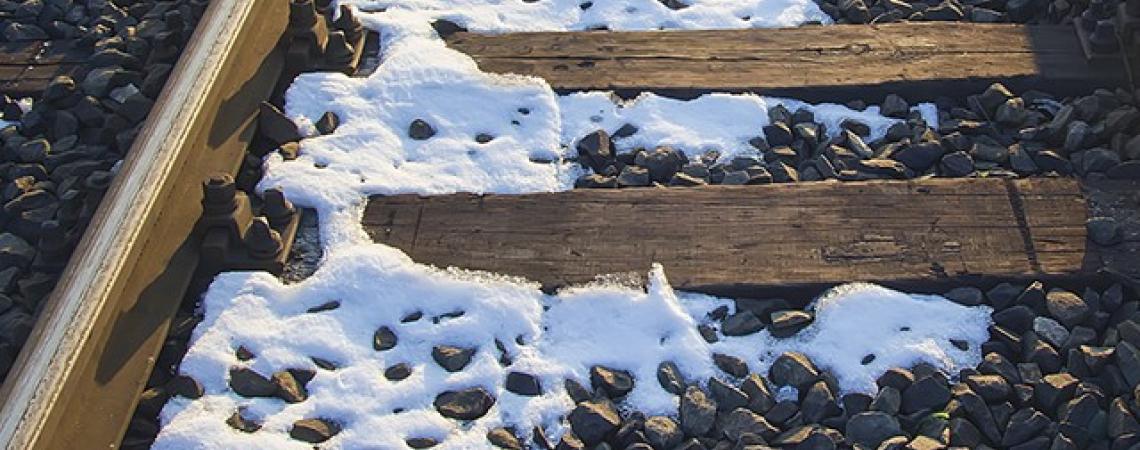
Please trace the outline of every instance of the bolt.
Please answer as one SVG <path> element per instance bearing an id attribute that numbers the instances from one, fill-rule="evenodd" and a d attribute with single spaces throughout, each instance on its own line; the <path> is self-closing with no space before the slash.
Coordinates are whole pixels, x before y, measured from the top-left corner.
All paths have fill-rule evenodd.
<path id="1" fill-rule="evenodd" d="M 257 217 L 253 219 L 250 227 L 247 231 L 244 239 L 249 255 L 254 258 L 259 259 L 273 259 L 280 253 L 283 248 L 282 238 L 276 230 L 272 229 L 267 219 L 263 217 Z"/>
<path id="2" fill-rule="evenodd" d="M 318 12 L 326 16 L 331 17 L 334 9 L 334 4 L 332 0 L 315 0 L 315 7 Z"/>
<path id="3" fill-rule="evenodd" d="M 297 28 L 309 28 L 316 24 L 318 19 L 316 10 L 312 0 L 291 0 L 290 5 L 290 27 Z"/>
<path id="4" fill-rule="evenodd" d="M 214 174 L 207 181 L 203 183 L 203 206 L 207 214 L 226 214 L 235 210 L 237 206 L 235 199 L 236 195 L 236 187 L 233 177 L 228 174 Z"/>
<path id="5" fill-rule="evenodd" d="M 1096 53 L 1105 54 L 1114 53 L 1119 50 L 1119 42 L 1116 35 L 1116 28 L 1114 23 L 1110 20 L 1104 20 L 1097 23 L 1095 30 L 1091 33 L 1089 40 L 1092 51 Z"/>
<path id="6" fill-rule="evenodd" d="M 263 214 L 268 218 L 270 224 L 276 227 L 281 227 L 288 223 L 295 213 L 295 209 L 292 203 L 287 199 L 279 188 L 273 188 L 265 190 L 264 197 L 264 203 L 262 209 Z"/>
<path id="7" fill-rule="evenodd" d="M 363 26 L 360 20 L 354 14 L 348 5 L 341 5 L 339 11 L 339 15 L 333 23 L 334 27 L 343 31 L 349 42 L 356 42 L 360 37 L 363 32 Z"/>
<path id="8" fill-rule="evenodd" d="M 336 68 L 343 69 L 351 69 L 351 65 L 353 60 L 355 51 L 343 31 L 338 30 L 329 33 L 328 38 L 328 42 L 326 48 L 325 59 L 328 64 Z"/>

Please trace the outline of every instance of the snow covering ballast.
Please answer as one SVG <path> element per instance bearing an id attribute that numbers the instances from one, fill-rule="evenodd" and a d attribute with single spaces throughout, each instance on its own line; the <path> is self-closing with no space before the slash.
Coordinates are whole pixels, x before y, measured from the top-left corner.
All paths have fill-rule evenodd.
<path id="1" fill-rule="evenodd" d="M 763 371 L 784 351 L 800 351 L 837 376 L 842 391 L 870 391 L 883 370 L 926 362 L 950 372 L 977 364 L 990 320 L 988 307 L 963 307 L 940 297 L 912 296 L 863 283 L 835 288 L 814 302 L 815 322 L 792 338 L 778 340 L 765 331 L 743 336 L 723 336 L 711 344 L 697 327 L 714 327 L 710 313 L 720 308 L 733 312 L 732 300 L 675 292 L 666 281 L 667 266 L 651 268 L 647 290 L 605 282 L 545 295 L 534 282 L 489 274 L 423 266 L 393 248 L 371 243 L 359 223 L 363 203 L 369 194 L 519 193 L 569 190 L 580 169 L 564 160 L 576 137 L 600 128 L 612 132 L 629 123 L 640 129 L 637 137 L 617 143 L 622 152 L 639 146 L 670 145 L 695 153 L 716 149 L 724 159 L 756 152 L 748 143 L 768 121 L 766 111 L 775 104 L 812 109 L 818 121 L 837 125 L 845 119 L 859 119 L 880 137 L 895 120 L 867 111 L 747 95 L 711 94 L 689 102 L 648 95 L 620 104 L 601 92 L 558 97 L 542 79 L 481 73 L 469 57 L 447 48 L 430 25 L 442 18 L 479 32 L 587 29 L 729 28 L 793 25 L 826 18 L 810 0 L 692 1 L 687 8 L 672 10 L 656 0 L 503 2 L 481 0 L 343 1 L 376 12 L 361 14 L 366 26 L 382 33 L 381 66 L 366 79 L 324 72 L 300 76 L 286 94 L 286 111 L 308 135 L 296 160 L 269 154 L 260 188 L 280 187 L 292 203 L 318 211 L 325 259 L 314 276 L 291 286 L 261 273 L 226 273 L 215 281 L 201 303 L 205 319 L 195 331 L 180 371 L 203 385 L 206 394 L 196 399 L 176 397 L 162 410 L 162 430 L 153 448 L 309 448 L 289 435 L 307 418 L 335 425 L 335 435 L 322 446 L 334 448 L 404 448 L 409 437 L 441 440 L 440 448 L 484 448 L 487 431 L 495 427 L 542 428 L 556 439 L 565 429 L 560 419 L 573 406 L 563 380 L 588 381 L 590 367 L 600 365 L 628 371 L 637 381 L 622 406 L 652 414 L 676 415 L 677 398 L 654 381 L 659 364 L 672 361 L 685 380 L 696 384 L 727 377 L 711 360 L 714 353 L 741 357 L 753 371 Z M 441 394 L 479 388 L 490 398 L 485 411 L 468 421 L 452 420 L 438 412 Z M 506 390 L 505 380 L 512 371 L 534 376 L 542 393 L 522 396 Z M 317 137 L 312 123 L 329 110 L 342 121 L 334 133 Z M 265 394 L 262 380 L 275 376 L 290 386 L 288 400 Z M 430 139 L 410 130 L 417 120 L 431 125 Z M 931 107 L 920 107 L 932 124 Z"/>

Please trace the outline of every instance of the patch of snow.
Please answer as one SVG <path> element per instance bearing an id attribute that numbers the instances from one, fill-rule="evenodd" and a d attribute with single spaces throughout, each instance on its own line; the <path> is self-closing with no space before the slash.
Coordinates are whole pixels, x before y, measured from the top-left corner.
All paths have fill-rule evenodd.
<path id="1" fill-rule="evenodd" d="M 602 284 L 570 289 L 553 296 L 543 294 L 535 283 L 482 273 L 436 269 L 416 264 L 394 249 L 374 244 L 340 249 L 312 277 L 291 286 L 261 272 L 221 274 L 204 299 L 205 320 L 194 332 L 193 343 L 180 368 L 203 384 L 206 395 L 199 400 L 173 399 L 162 412 L 163 428 L 155 449 L 220 448 L 292 448 L 299 443 L 287 437 L 291 423 L 302 418 L 320 417 L 337 420 L 345 429 L 325 445 L 329 448 L 402 448 L 406 438 L 431 437 L 442 440 L 442 449 L 484 448 L 487 430 L 503 425 L 527 431 L 539 425 L 558 437 L 563 431 L 559 420 L 573 405 L 562 385 L 565 377 L 589 384 L 589 367 L 598 364 L 631 372 L 637 383 L 622 405 L 650 414 L 676 415 L 678 400 L 656 382 L 656 369 L 662 361 L 674 361 L 687 381 L 701 383 L 720 374 L 711 360 L 713 351 L 743 357 L 753 371 L 764 373 L 781 351 L 800 351 L 837 376 L 843 391 L 873 392 L 874 378 L 886 369 L 928 362 L 952 373 L 980 362 L 979 346 L 988 338 L 989 307 L 963 307 L 940 297 L 908 295 L 871 285 L 853 284 L 830 291 L 814 303 L 817 321 L 792 339 L 774 339 L 765 331 L 743 337 L 723 337 L 715 344 L 706 343 L 696 329 L 717 306 L 732 305 L 731 300 L 673 291 L 659 265 L 650 270 L 647 290 Z M 293 405 L 277 399 L 246 399 L 228 390 L 227 378 L 230 367 L 248 367 L 264 375 L 289 368 L 310 368 L 318 373 L 308 385 L 309 399 Z M 485 417 L 465 424 L 442 418 L 431 405 L 438 393 L 475 386 L 484 388 L 498 400 Z M 468 367 L 451 374 L 432 361 L 432 346 L 440 344 L 479 348 Z M 504 382 L 508 369 L 538 376 L 545 394 L 525 398 L 505 391 Z M 264 425 L 253 435 L 231 429 L 224 421 L 239 407 Z M 383 325 L 393 329 L 399 340 L 394 349 L 379 352 L 372 348 L 372 334 Z M 384 368 L 403 362 L 414 368 L 410 378 L 394 383 L 383 378 Z M 502 342 L 514 362 L 509 368 L 499 365 L 495 341 Z M 340 308 L 312 314 L 307 309 L 337 299 Z M 335 362 L 336 371 L 318 369 L 312 356 Z M 234 354 L 241 345 L 257 356 L 243 363 Z M 950 337 L 968 342 L 971 350 L 962 352 L 949 343 Z M 400 319 L 419 310 L 424 316 L 418 321 L 403 324 Z M 435 323 L 430 318 L 459 311 L 464 315 Z M 859 362 L 869 352 L 879 357 L 866 367 Z"/>
<path id="2" fill-rule="evenodd" d="M 788 27 L 808 22 L 830 23 L 831 19 L 811 0 L 682 0 L 688 7 L 677 10 L 670 9 L 659 0 L 546 0 L 533 2 L 490 0 L 341 0 L 340 4 L 352 4 L 364 10 L 415 15 L 417 20 L 427 22 L 444 19 L 479 33 L 498 33 L 528 31 L 566 31 L 595 29 L 604 27 L 613 30 L 705 29 L 724 29 Z"/>
<path id="3" fill-rule="evenodd" d="M 738 155 L 759 155 L 748 142 L 751 138 L 763 137 L 762 128 L 769 124 L 768 110 L 781 104 L 793 112 L 802 108 L 814 112 L 817 122 L 825 125 L 831 138 L 842 130 L 840 124 L 848 118 L 867 124 L 871 130 L 870 140 L 880 139 L 897 120 L 880 115 L 876 105 L 864 111 L 857 111 L 838 104 L 809 104 L 796 100 L 744 94 L 707 94 L 692 100 L 679 100 L 647 93 L 626 102 L 615 102 L 607 92 L 587 92 L 570 94 L 560 98 L 562 131 L 561 145 L 570 149 L 582 137 L 601 128 L 612 134 L 628 123 L 639 130 L 629 137 L 615 138 L 614 143 L 620 152 L 666 145 L 683 150 L 691 159 L 710 150 L 719 151 L 721 162 Z M 929 103 L 915 107 L 929 123 L 937 124 L 937 109 Z"/>
<path id="4" fill-rule="evenodd" d="M 671 144 L 694 158 L 707 149 L 718 149 L 725 160 L 742 153 L 756 154 L 746 141 L 763 133 L 768 108 L 782 103 L 790 109 L 807 108 L 834 134 L 844 119 L 855 119 L 870 125 L 875 139 L 897 120 L 878 115 L 878 106 L 859 112 L 837 104 L 809 105 L 799 101 L 744 94 L 709 94 L 686 102 L 647 93 L 629 102 L 614 102 L 608 93 L 594 92 L 557 96 L 545 81 L 534 77 L 482 73 L 471 58 L 446 46 L 430 26 L 429 18 L 453 10 L 481 18 L 480 7 L 504 10 L 562 7 L 559 20 L 578 4 L 555 1 L 502 3 L 477 0 L 448 2 L 429 0 L 416 2 L 354 2 L 357 6 L 387 7 L 386 13 L 361 13 L 362 21 L 382 34 L 381 66 L 367 78 L 352 78 L 339 73 L 307 73 L 297 78 L 286 94 L 286 113 L 311 135 L 316 133 L 312 123 L 329 110 L 337 114 L 342 123 L 335 133 L 303 140 L 299 159 L 284 162 L 277 154 L 267 157 L 261 188 L 280 187 L 295 204 L 320 209 L 322 205 L 334 205 L 337 210 L 353 207 L 368 195 L 406 193 L 432 195 L 459 192 L 486 193 L 556 192 L 571 189 L 582 169 L 564 159 L 577 156 L 573 145 L 583 136 L 600 128 L 612 132 L 629 122 L 641 129 L 635 135 L 616 141 L 620 150 Z M 545 22 L 496 15 L 496 28 L 483 31 L 514 31 Z M 416 140 L 409 137 L 409 126 L 417 119 L 427 122 L 437 132 L 431 139 Z M 936 108 L 930 104 L 916 106 L 930 125 L 937 126 Z M 697 4 L 727 8 L 728 2 L 699 1 L 683 11 L 699 11 Z M 476 142 L 479 133 L 494 137 L 489 143 Z M 677 28 L 702 27 L 698 23 L 682 22 Z M 544 30 L 564 29 L 546 24 Z M 790 25 L 804 21 L 788 19 Z M 659 6 L 657 0 L 643 0 Z"/>
<path id="5" fill-rule="evenodd" d="M 578 137 L 602 127 L 611 131 L 629 122 L 642 131 L 617 143 L 620 149 L 667 144 L 695 154 L 715 147 L 726 157 L 748 151 L 747 140 L 760 134 L 770 106 L 807 107 L 833 131 L 844 118 L 862 119 L 879 135 L 895 120 L 837 105 L 807 105 L 791 100 L 715 93 L 687 102 L 650 95 L 617 104 L 600 92 L 558 97 L 544 81 L 535 78 L 481 73 L 469 57 L 446 48 L 429 24 L 444 18 L 481 32 L 586 29 L 727 28 L 792 25 L 825 18 L 811 0 L 691 0 L 690 7 L 674 12 L 655 0 L 600 1 L 584 11 L 577 1 L 403 0 L 343 2 L 386 12 L 361 14 L 365 24 L 383 35 L 380 67 L 368 78 L 352 78 L 332 72 L 299 76 L 286 95 L 286 111 L 307 135 L 298 160 L 286 161 L 276 154 L 266 157 L 261 188 L 281 187 L 293 204 L 318 211 L 324 260 L 312 276 L 290 285 L 263 273 L 226 273 L 217 278 L 203 299 L 204 322 L 197 327 L 180 371 L 202 382 L 207 395 L 197 400 L 174 398 L 164 409 L 156 449 L 221 448 L 310 448 L 287 435 L 297 419 L 319 417 L 337 420 L 345 428 L 323 448 L 404 448 L 405 437 L 434 437 L 444 442 L 439 448 L 483 448 L 487 429 L 510 424 L 524 431 L 540 425 L 557 438 L 563 431 L 559 420 L 572 406 L 561 381 L 570 377 L 588 384 L 588 370 L 595 363 L 630 371 L 638 382 L 623 406 L 654 414 L 675 414 L 678 400 L 656 383 L 656 365 L 670 359 L 691 382 L 722 375 L 710 360 L 713 352 L 737 355 L 762 374 L 781 351 L 801 351 L 837 376 L 844 391 L 868 391 L 884 369 L 926 361 L 951 372 L 977 364 L 990 319 L 988 308 L 965 308 L 938 297 L 912 296 L 861 283 L 836 289 L 815 302 L 817 321 L 792 339 L 774 339 L 765 332 L 706 343 L 696 330 L 716 307 L 733 304 L 730 300 L 673 291 L 661 266 L 652 267 L 646 291 L 623 282 L 593 284 L 545 296 L 534 282 L 495 275 L 419 265 L 396 249 L 371 243 L 359 223 L 364 198 L 372 194 L 517 193 L 567 191 L 582 169 L 566 161 Z M 289 368 L 316 369 L 307 400 L 293 405 L 270 398 L 246 399 L 228 389 L 229 368 L 246 366 L 264 375 Z M 431 404 L 441 390 L 484 387 L 497 401 L 485 418 L 463 424 L 441 417 Z M 503 342 L 516 370 L 538 375 L 546 394 L 523 398 L 504 391 L 505 368 L 499 364 L 495 341 Z M 472 362 L 462 372 L 448 373 L 433 362 L 430 349 L 438 344 L 478 347 Z M 224 421 L 240 408 L 264 427 L 250 435 L 230 428 Z M 379 352 L 372 348 L 372 334 L 381 326 L 391 327 L 400 339 L 395 349 Z M 342 123 L 332 135 L 316 136 L 313 122 L 328 110 L 337 113 Z M 428 122 L 437 133 L 429 140 L 410 139 L 407 128 L 416 118 Z M 398 362 L 413 366 L 413 376 L 397 383 L 383 378 L 384 369 Z M 317 369 L 312 356 L 338 363 L 336 371 Z M 233 352 L 240 344 L 258 356 L 240 362 Z M 340 308 L 317 313 L 305 312 L 334 299 Z M 401 317 L 420 310 L 426 318 L 402 324 Z M 434 323 L 430 318 L 459 310 L 465 314 Z M 968 352 L 951 346 L 949 337 L 970 343 Z M 872 365 L 859 363 L 868 352 L 878 355 Z M 918 107 L 932 124 L 932 105 Z M 493 136 L 491 142 L 477 143 L 478 133 Z"/>

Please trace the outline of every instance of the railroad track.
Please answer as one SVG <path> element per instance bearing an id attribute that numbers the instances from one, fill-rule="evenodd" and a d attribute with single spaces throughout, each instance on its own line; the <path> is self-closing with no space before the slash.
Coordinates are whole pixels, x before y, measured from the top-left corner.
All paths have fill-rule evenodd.
<path id="1" fill-rule="evenodd" d="M 1116 283 L 1140 291 L 1140 225 L 1136 166 L 1119 162 L 1113 176 L 1090 177 L 1072 161 L 1061 177 L 925 179 L 916 175 L 945 169 L 853 165 L 828 177 L 854 181 L 672 188 L 586 189 L 519 195 L 373 196 L 363 206 L 363 230 L 371 239 L 404 251 L 416 262 L 491 271 L 539 282 L 547 294 L 607 274 L 641 273 L 654 262 L 672 268 L 669 279 L 677 289 L 736 298 L 782 297 L 801 304 L 830 286 L 863 280 L 915 292 L 940 292 L 959 287 L 1042 281 L 1073 290 Z M 264 156 L 290 143 L 279 110 L 285 89 L 299 74 L 316 71 L 354 73 L 380 46 L 352 22 L 321 15 L 310 1 L 212 0 L 201 19 L 55 287 L 0 393 L 0 438 L 10 448 L 147 447 L 157 432 L 156 413 L 170 395 L 154 389 L 180 380 L 165 372 L 177 367 L 195 325 L 193 307 L 216 274 L 232 270 L 266 270 L 279 275 L 285 269 L 301 215 L 274 194 L 252 195 Z M 1016 92 L 1043 88 L 1062 97 L 1088 94 L 1094 88 L 1132 88 L 1129 54 L 1087 54 L 1088 40 L 1070 26 L 945 23 L 811 26 L 770 30 L 515 33 L 491 36 L 435 24 L 448 47 L 471 56 L 483 72 L 535 75 L 560 94 L 604 90 L 629 99 L 648 92 L 679 99 L 698 99 L 709 93 L 753 93 L 822 102 L 882 103 L 887 94 L 901 94 L 913 103 L 947 97 L 965 99 L 1001 82 Z M 79 75 L 90 54 L 61 43 L 35 41 L 0 48 L 0 91 L 13 97 L 43 94 L 59 75 Z M 1112 218 L 1125 242 L 1090 241 L 1089 217 Z M 751 225 L 794 239 L 769 240 L 738 233 Z M 595 170 L 597 188 L 617 179 Z M 584 166 L 592 162 L 590 149 L 575 148 Z M 806 158 L 792 155 L 786 164 L 803 168 Z M 693 246 L 691 236 L 718 236 Z M 622 136 L 604 139 L 615 148 Z"/>

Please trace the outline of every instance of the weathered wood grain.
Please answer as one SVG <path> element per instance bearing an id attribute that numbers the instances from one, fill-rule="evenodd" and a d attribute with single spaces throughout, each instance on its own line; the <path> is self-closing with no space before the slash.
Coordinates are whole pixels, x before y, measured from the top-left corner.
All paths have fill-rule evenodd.
<path id="1" fill-rule="evenodd" d="M 0 92 L 11 97 L 38 96 L 57 75 L 75 75 L 80 66 L 90 55 L 90 50 L 86 50 L 69 41 L 32 41 L 28 42 L 14 42 L 0 44 Z"/>
<path id="2" fill-rule="evenodd" d="M 898 92 L 913 100 L 929 100 L 939 95 L 972 94 L 999 80 L 1015 89 L 1045 89 L 1060 93 L 1087 92 L 1091 86 L 1112 86 L 1127 82 L 1123 64 L 1087 62 L 1072 27 L 943 23 L 911 23 L 903 24 L 814 26 L 780 29 L 626 32 L 541 32 L 488 35 L 457 33 L 447 37 L 449 46 L 472 56 L 484 71 L 526 74 L 544 78 L 558 91 L 595 90 L 650 91 L 687 96 L 711 91 L 749 92 L 787 96 L 816 101 L 841 101 L 856 98 L 877 102 L 886 92 Z"/>
<path id="3" fill-rule="evenodd" d="M 653 262 L 663 263 L 672 284 L 679 288 L 724 295 L 747 295 L 771 288 L 827 285 L 851 281 L 872 281 L 898 285 L 996 278 L 1053 277 L 1085 273 L 1085 206 L 1078 183 L 1070 178 L 1014 181 L 985 179 L 935 179 L 904 182 L 809 183 L 759 186 L 607 190 L 577 190 L 560 193 L 520 195 L 476 195 L 372 197 L 362 221 L 374 240 L 405 250 L 415 261 L 440 266 L 451 266 L 523 276 L 552 287 L 586 282 L 606 273 L 645 273 Z"/>

